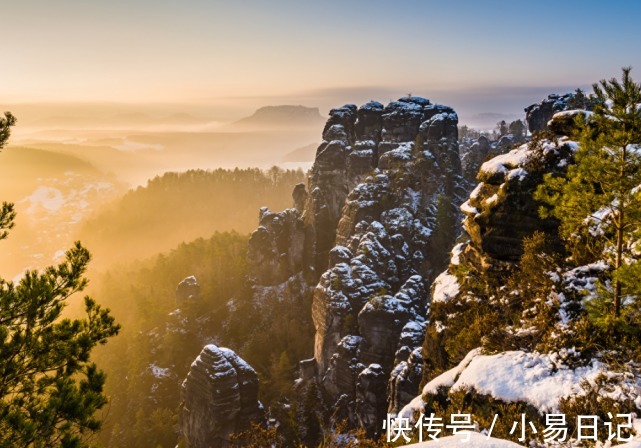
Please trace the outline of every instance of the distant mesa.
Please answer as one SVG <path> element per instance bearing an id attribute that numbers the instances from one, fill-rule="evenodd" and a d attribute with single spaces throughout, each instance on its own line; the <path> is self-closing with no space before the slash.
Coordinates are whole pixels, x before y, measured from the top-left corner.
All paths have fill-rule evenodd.
<path id="1" fill-rule="evenodd" d="M 298 148 L 284 155 L 282 159 L 283 162 L 313 162 L 315 158 L 316 153 L 319 143 L 313 143 L 308 145 Z"/>
<path id="2" fill-rule="evenodd" d="M 248 129 L 253 128 L 257 129 L 274 128 L 311 127 L 322 127 L 326 121 L 320 114 L 318 108 L 298 105 L 279 105 L 277 106 L 268 106 L 262 107 L 255 111 L 253 115 L 241 119 L 226 126 L 229 129 Z"/>

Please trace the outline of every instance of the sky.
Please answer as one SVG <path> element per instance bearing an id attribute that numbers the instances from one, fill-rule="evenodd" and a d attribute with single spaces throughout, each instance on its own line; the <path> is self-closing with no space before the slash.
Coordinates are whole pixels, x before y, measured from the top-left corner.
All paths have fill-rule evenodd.
<path id="1" fill-rule="evenodd" d="M 622 66 L 638 67 L 637 79 L 641 77 L 640 27 L 641 1 L 493 1 L 365 0 L 338 1 L 276 0 L 269 1 L 165 0 L 23 0 L 2 3 L 3 48 L 0 80 L 0 104 L 53 102 L 198 103 L 237 110 L 271 104 L 302 104 L 325 109 L 348 102 L 387 101 L 411 92 L 459 108 L 467 113 L 514 112 L 552 92 L 563 93 L 607 77 L 618 76 Z"/>

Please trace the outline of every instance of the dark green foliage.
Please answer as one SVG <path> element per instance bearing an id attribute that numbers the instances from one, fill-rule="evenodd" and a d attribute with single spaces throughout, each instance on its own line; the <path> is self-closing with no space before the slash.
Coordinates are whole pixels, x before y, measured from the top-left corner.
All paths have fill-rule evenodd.
<path id="1" fill-rule="evenodd" d="M 5 202 L 3 202 L 0 211 L 0 241 L 8 237 L 8 230 L 14 227 L 14 222 L 16 215 L 14 208 L 14 204 Z"/>
<path id="2" fill-rule="evenodd" d="M 601 375 L 592 382 L 582 381 L 581 386 L 584 392 L 583 394 L 565 398 L 560 400 L 560 411 L 565 415 L 569 434 L 576 437 L 577 433 L 577 416 L 598 416 L 598 440 L 608 440 L 609 434 L 604 422 L 613 422 L 613 427 L 615 431 L 618 424 L 627 424 L 626 418 L 617 418 L 616 414 L 628 414 L 638 412 L 633 400 L 621 401 L 615 400 L 607 395 L 612 393 L 618 385 L 618 380 Z M 621 437 L 626 438 L 630 436 L 630 431 L 624 428 L 621 432 Z"/>
<path id="3" fill-rule="evenodd" d="M 274 426 L 267 428 L 257 424 L 252 424 L 248 429 L 240 433 L 231 435 L 231 446 L 237 448 L 254 448 L 277 447 L 284 446 L 285 440 L 283 436 L 279 434 L 276 427 Z"/>
<path id="4" fill-rule="evenodd" d="M 578 88 L 574 91 L 574 96 L 567 101 L 569 109 L 577 109 L 592 110 L 599 103 L 599 99 L 595 95 L 590 95 L 586 96 L 582 89 Z"/>
<path id="5" fill-rule="evenodd" d="M 510 324 L 514 311 L 500 299 L 502 294 L 499 289 L 499 278 L 492 281 L 476 271 L 465 271 L 460 268 L 453 273 L 461 286 L 460 292 L 457 296 L 446 301 L 432 303 L 429 308 L 430 324 L 427 328 L 423 349 L 426 373 L 423 379 L 432 378 L 459 363 L 469 351 L 482 345 L 484 338 L 497 328 Z"/>
<path id="6" fill-rule="evenodd" d="M 124 324 L 125 330 L 117 340 L 97 353 L 98 359 L 109 374 L 106 389 L 111 397 L 111 404 L 105 419 L 105 427 L 99 437 L 104 446 L 156 446 L 173 448 L 178 440 L 177 412 L 180 401 L 180 386 L 188 371 L 191 363 L 212 336 L 220 336 L 225 333 L 224 324 L 228 314 L 227 301 L 236 294 L 243 295 L 246 260 L 247 236 L 234 233 L 217 233 L 208 239 L 199 239 L 187 244 L 182 244 L 169 253 L 146 261 L 114 268 L 97 281 L 97 290 Z M 169 314 L 176 309 L 175 294 L 177 284 L 188 275 L 195 275 L 201 285 L 200 299 L 183 307 L 179 314 Z M 151 364 L 170 371 L 171 376 L 156 378 L 151 368 Z"/>
<path id="7" fill-rule="evenodd" d="M 513 311 L 512 327 L 500 326 L 492 331 L 485 342 L 484 347 L 492 352 L 496 352 L 510 349 L 531 351 L 535 350 L 546 352 L 561 348 L 565 341 L 557 337 L 551 338 L 555 325 L 558 321 L 561 305 L 555 282 L 552 276 L 560 262 L 560 255 L 554 252 L 555 247 L 551 244 L 551 239 L 542 232 L 535 232 L 532 236 L 524 240 L 524 252 L 519 264 L 508 279 L 504 288 L 510 307 Z"/>
<path id="8" fill-rule="evenodd" d="M 511 134 L 518 138 L 523 137 L 525 133 L 525 125 L 522 120 L 515 120 L 509 124 L 509 128 L 508 129 L 510 134 Z"/>
<path id="9" fill-rule="evenodd" d="M 290 395 L 293 380 L 297 372 L 296 361 L 313 357 L 313 347 L 314 329 L 311 317 L 311 290 L 302 296 L 297 290 L 282 295 L 282 300 L 271 298 L 269 303 L 262 304 L 253 302 L 250 294 L 238 295 L 234 301 L 234 309 L 230 314 L 226 322 L 224 336 L 227 344 L 235 349 L 239 355 L 257 370 L 261 381 L 260 398 L 266 404 L 272 403 Z M 299 287 L 299 283 L 293 282 L 287 286 L 293 288 Z"/>
<path id="10" fill-rule="evenodd" d="M 504 121 L 506 120 L 501 120 L 501 121 L 497 123 L 496 128 L 498 132 L 499 137 L 506 135 L 508 132 L 508 127 L 506 122 Z"/>
<path id="11" fill-rule="evenodd" d="M 624 300 L 635 286 L 621 268 L 634 263 L 634 243 L 638 238 L 638 230 L 641 223 L 641 203 L 637 189 L 641 182 L 641 154 L 635 145 L 641 143 L 641 111 L 636 108 L 641 101 L 641 85 L 631 80 L 629 68 L 624 68 L 621 82 L 616 79 L 604 80 L 593 86 L 598 103 L 592 115 L 587 119 L 581 115 L 577 117 L 577 125 L 580 130 L 580 147 L 575 155 L 575 163 L 569 167 L 565 176 L 546 175 L 543 185 L 537 190 L 536 197 L 550 206 L 541 210 L 542 215 L 555 217 L 561 221 L 561 234 L 569 246 L 574 246 L 574 252 L 587 252 L 592 259 L 605 258 L 614 268 L 612 287 L 601 287 L 599 300 L 604 304 L 612 318 L 594 320 L 605 331 L 615 332 L 630 322 L 632 317 L 627 312 L 632 306 L 625 306 Z"/>
<path id="12" fill-rule="evenodd" d="M 108 403 L 103 390 L 106 375 L 90 360 L 90 354 L 97 345 L 103 344 L 120 330 L 108 310 L 102 308 L 87 295 L 84 299 L 85 316 L 80 319 L 65 318 L 62 313 L 73 294 L 83 291 L 87 285 L 85 274 L 90 258 L 89 252 L 77 242 L 66 254 L 65 261 L 42 271 L 27 271 L 17 284 L 0 278 L 0 447 L 89 447 L 88 438 L 100 429 L 101 422 L 94 414 Z M 0 212 L 0 239 L 5 239 L 15 217 L 13 204 L 3 203 Z M 15 124 L 15 118 L 9 113 L 5 113 L 5 118 L 0 120 L 0 149 L 4 146 L 10 134 L 10 127 Z"/>
<path id="13" fill-rule="evenodd" d="M 15 217 L 14 204 L 3 202 L 0 209 L 0 240 L 4 239 L 8 236 L 8 232 L 13 226 Z M 10 128 L 15 125 L 16 119 L 11 113 L 5 111 L 5 117 L 0 119 L 0 150 L 4 147 L 10 135 Z"/>
<path id="14" fill-rule="evenodd" d="M 437 270 L 443 269 L 447 264 L 448 254 L 456 235 L 457 227 L 457 221 L 459 217 L 458 207 L 453 202 L 449 196 L 442 194 L 438 198 L 437 204 L 436 227 L 432 241 L 432 245 L 433 253 L 438 254 L 443 254 L 443 260 L 430 260 Z"/>
<path id="15" fill-rule="evenodd" d="M 11 132 L 11 127 L 15 125 L 17 119 L 9 112 L 4 112 L 4 118 L 0 118 L 0 150 L 4 147 L 8 140 L 10 136 Z"/>
<path id="16" fill-rule="evenodd" d="M 84 274 L 90 257 L 88 251 L 78 243 L 66 253 L 66 260 L 58 266 L 47 268 L 44 272 L 28 271 L 18 285 L 0 279 L 0 446 L 25 447 L 63 446 L 68 447 L 90 446 L 84 439 L 100 428 L 100 421 L 93 415 L 108 402 L 103 390 L 105 376 L 90 359 L 90 353 L 99 344 L 104 344 L 108 338 L 118 333 L 119 327 L 107 310 L 103 309 L 91 298 L 85 297 L 86 319 L 74 319 L 62 318 L 62 312 L 68 299 L 75 293 L 82 291 L 87 283 Z"/>
<path id="17" fill-rule="evenodd" d="M 258 211 L 263 205 L 278 211 L 292 206 L 292 190 L 295 185 L 305 181 L 305 175 L 302 170 L 285 170 L 275 167 L 268 170 L 253 168 L 241 169 L 191 170 L 181 173 L 167 173 L 149 180 L 146 186 L 132 190 L 98 215 L 84 224 L 80 231 L 80 238 L 92 247 L 99 267 L 108 267 L 113 262 L 127 262 L 144 259 L 172 249 L 181 243 L 203 237 L 207 238 L 215 231 L 234 231 L 249 233 L 255 229 L 258 219 Z"/>
<path id="18" fill-rule="evenodd" d="M 519 443 L 518 439 L 521 435 L 521 428 L 509 434 L 514 422 L 520 422 L 524 413 L 526 417 L 526 421 L 534 423 L 540 435 L 544 422 L 542 417 L 534 407 L 521 402 L 511 403 L 506 403 L 487 395 L 480 394 L 473 388 L 462 388 L 456 391 L 452 392 L 445 388 L 440 388 L 437 394 L 431 394 L 422 396 L 426 403 L 425 415 L 432 413 L 441 418 L 444 424 L 448 424 L 451 420 L 451 414 L 471 414 L 473 422 L 478 422 L 479 430 L 489 430 L 495 417 L 498 416 L 492 432 L 492 437 L 508 440 Z M 535 440 L 536 436 L 530 431 L 526 431 L 526 443 Z M 448 432 L 439 436 L 452 435 Z"/>
<path id="19" fill-rule="evenodd" d="M 322 401 L 321 393 L 315 381 L 311 381 L 306 387 L 303 396 L 303 400 L 301 408 L 303 426 L 305 429 L 305 435 L 303 439 L 306 446 L 316 446 L 322 437 L 322 427 L 325 417 L 323 414 L 323 407 L 319 405 Z"/>

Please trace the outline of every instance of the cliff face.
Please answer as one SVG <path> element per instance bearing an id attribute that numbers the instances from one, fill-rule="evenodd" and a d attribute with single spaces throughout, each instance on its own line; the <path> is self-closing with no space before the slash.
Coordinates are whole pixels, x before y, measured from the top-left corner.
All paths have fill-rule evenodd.
<path id="1" fill-rule="evenodd" d="M 256 299 L 263 301 L 268 297 L 300 303 L 313 296 L 311 313 L 315 330 L 314 363 L 305 362 L 304 377 L 315 374 L 329 403 L 353 424 L 362 426 L 372 433 L 377 431 L 393 396 L 391 409 L 398 409 L 417 389 L 420 376 L 420 353 L 415 350 L 421 346 L 428 285 L 445 264 L 447 253 L 457 234 L 458 211 L 454 204 L 460 203 L 463 192 L 457 137 L 457 115 L 450 107 L 432 104 L 424 98 L 410 97 L 385 105 L 373 101 L 360 107 L 348 105 L 332 110 L 322 133 L 323 141 L 318 148 L 307 186 L 297 186 L 294 192 L 294 208 L 278 213 L 261 210 L 260 226 L 251 237 L 249 258 Z"/>
<path id="2" fill-rule="evenodd" d="M 300 320 L 313 319 L 314 337 L 309 339 L 309 359 L 301 363 L 301 377 L 318 383 L 329 408 L 352 425 L 363 427 L 372 435 L 378 433 L 387 412 L 396 412 L 418 392 L 422 369 L 421 352 L 430 285 L 436 275 L 446 267 L 448 253 L 459 232 L 460 213 L 458 207 L 465 193 L 457 140 L 457 115 L 450 107 L 432 104 L 425 98 L 409 97 L 384 105 L 374 101 L 359 107 L 348 105 L 331 110 L 306 186 L 298 184 L 293 193 L 293 208 L 277 213 L 264 208 L 259 212 L 259 226 L 249 240 L 248 266 L 253 303 L 261 309 L 260 319 L 280 319 L 272 312 L 276 303 L 296 309 Z M 239 420 L 233 416 L 222 418 L 201 396 L 235 387 L 233 374 L 211 376 L 202 366 L 205 358 L 218 366 L 227 359 L 215 351 L 205 349 L 200 361 L 196 361 L 184 386 L 185 406 L 183 429 L 192 446 L 201 448 L 204 435 L 224 441 L 232 427 L 239 429 Z M 237 400 L 233 394 L 221 398 L 232 407 Z"/>
<path id="3" fill-rule="evenodd" d="M 230 435 L 246 428 L 250 421 L 261 421 L 264 417 L 262 406 L 258 400 L 258 378 L 254 370 L 231 350 L 210 344 L 204 347 L 201 353 L 192 364 L 189 373 L 182 386 L 183 403 L 180 416 L 182 433 L 188 446 L 200 448 L 223 448 L 229 445 Z"/>
<path id="4" fill-rule="evenodd" d="M 571 110 L 592 110 L 595 104 L 595 99 L 586 97 L 583 92 L 577 89 L 574 93 L 567 93 L 563 95 L 551 94 L 539 103 L 533 104 L 524 109 L 529 131 L 532 133 L 539 131 L 547 131 L 549 123 L 555 114 L 559 112 Z"/>

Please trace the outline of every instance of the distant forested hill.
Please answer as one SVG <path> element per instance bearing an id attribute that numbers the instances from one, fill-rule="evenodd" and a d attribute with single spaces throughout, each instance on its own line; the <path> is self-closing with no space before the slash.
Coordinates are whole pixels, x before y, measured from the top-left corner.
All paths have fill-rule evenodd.
<path id="1" fill-rule="evenodd" d="M 149 180 L 147 185 L 133 190 L 89 220 L 81 228 L 78 236 L 94 255 L 94 265 L 103 267 L 110 263 L 145 258 L 170 249 L 183 242 L 210 236 L 213 232 L 234 230 L 246 234 L 257 226 L 257 209 L 264 205 L 276 210 L 292 207 L 291 192 L 296 183 L 304 182 L 305 176 L 302 170 L 285 170 L 274 167 L 266 171 L 258 169 L 243 169 L 192 170 L 182 173 L 167 173 Z"/>
<path id="2" fill-rule="evenodd" d="M 193 360 L 205 343 L 217 341 L 229 311 L 227 303 L 231 297 L 242 297 L 246 267 L 247 236 L 232 232 L 216 233 L 208 237 L 181 244 L 174 249 L 146 260 L 115 266 L 92 281 L 92 295 L 111 310 L 123 329 L 119 336 L 97 350 L 94 358 L 107 374 L 106 392 L 110 398 L 103 428 L 99 435 L 100 447 L 153 447 L 174 448 L 178 439 L 176 422 L 180 400 L 180 386 Z M 182 279 L 194 275 L 200 286 L 197 300 L 179 305 L 176 300 L 176 287 Z"/>

